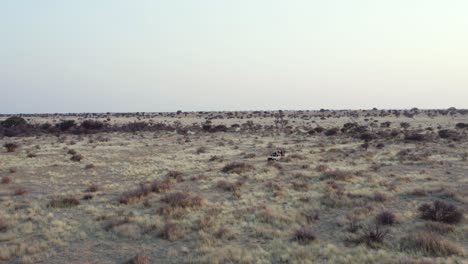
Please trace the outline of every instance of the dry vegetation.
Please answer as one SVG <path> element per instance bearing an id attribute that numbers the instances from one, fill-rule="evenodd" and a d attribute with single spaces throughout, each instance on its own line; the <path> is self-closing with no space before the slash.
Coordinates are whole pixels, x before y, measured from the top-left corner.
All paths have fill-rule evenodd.
<path id="1" fill-rule="evenodd" d="M 57 115 L 36 115 L 10 118 L 0 116 L 0 215 L 0 262 L 13 263 L 462 263 L 467 259 L 468 233 L 467 216 L 468 188 L 468 112 L 464 110 L 374 110 L 364 111 L 341 111 L 219 112 Z M 279 161 L 267 161 L 268 154 L 281 148 L 288 155 Z"/>

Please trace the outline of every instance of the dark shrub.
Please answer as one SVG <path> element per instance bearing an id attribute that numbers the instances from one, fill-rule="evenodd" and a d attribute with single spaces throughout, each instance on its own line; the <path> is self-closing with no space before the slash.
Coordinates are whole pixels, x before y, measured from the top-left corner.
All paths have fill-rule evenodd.
<path id="1" fill-rule="evenodd" d="M 454 205 L 448 204 L 442 201 L 437 200 L 431 205 L 426 203 L 420 206 L 418 210 L 421 212 L 421 217 L 422 219 L 451 224 L 456 224 L 461 222 L 463 218 L 463 213 L 458 209 Z"/>
<path id="2" fill-rule="evenodd" d="M 58 129 L 60 129 L 62 131 L 66 131 L 75 126 L 75 121 L 73 120 L 63 120 L 63 121 L 59 123 L 56 125 Z"/>
<path id="3" fill-rule="evenodd" d="M 405 140 L 414 141 L 424 141 L 426 138 L 426 136 L 422 134 L 414 132 L 413 133 L 409 133 L 405 135 Z"/>
<path id="4" fill-rule="evenodd" d="M 463 129 L 468 128 L 468 123 L 457 123 L 455 126 L 455 128 L 459 129 Z"/>
<path id="5" fill-rule="evenodd" d="M 0 218 L 0 232 L 6 232 L 8 229 L 8 225 L 6 221 L 2 218 Z"/>
<path id="6" fill-rule="evenodd" d="M 86 192 L 95 192 L 99 191 L 100 187 L 99 186 L 95 184 L 91 184 L 87 189 Z"/>
<path id="7" fill-rule="evenodd" d="M 13 152 L 19 147 L 18 144 L 14 143 L 5 143 L 4 146 L 6 148 L 7 152 Z"/>
<path id="8" fill-rule="evenodd" d="M 1 182 L 1 184 L 8 184 L 12 182 L 12 181 L 11 177 L 7 176 L 3 176 L 5 177 L 2 177 Z"/>
<path id="9" fill-rule="evenodd" d="M 196 153 L 196 154 L 200 154 L 208 152 L 207 151 L 206 147 L 202 146 L 201 146 L 197 148 Z"/>
<path id="10" fill-rule="evenodd" d="M 438 133 L 439 137 L 442 138 L 447 139 L 451 139 L 456 141 L 460 140 L 460 136 L 456 131 L 447 129 L 443 129 L 445 130 L 439 130 Z"/>
<path id="11" fill-rule="evenodd" d="M 179 182 L 183 181 L 183 173 L 179 171 L 174 170 L 170 170 L 169 172 L 168 170 L 167 176 L 168 178 L 172 178 L 177 180 Z"/>
<path id="12" fill-rule="evenodd" d="M 15 126 L 23 125 L 27 124 L 26 120 L 21 117 L 15 116 L 11 116 L 13 117 L 10 117 L 0 123 L 1 125 L 2 126 L 6 128 L 11 128 Z"/>
<path id="13" fill-rule="evenodd" d="M 376 216 L 376 219 L 375 219 L 378 224 L 385 225 L 391 225 L 395 224 L 396 220 L 396 218 L 395 214 L 389 211 L 383 211 Z"/>
<path id="14" fill-rule="evenodd" d="M 188 193 L 180 192 L 176 192 L 174 193 L 166 194 L 165 196 L 161 198 L 161 201 L 168 204 L 169 206 L 174 207 L 188 208 L 195 207 L 201 207 L 203 204 L 203 198 L 197 195 L 192 195 Z"/>
<path id="15" fill-rule="evenodd" d="M 15 189 L 14 192 L 15 195 L 20 196 L 25 194 L 29 191 L 25 188 L 23 187 L 19 187 Z"/>
<path id="16" fill-rule="evenodd" d="M 99 130 L 103 128 L 104 128 L 104 123 L 96 120 L 86 120 L 81 123 L 81 127 L 88 130 Z"/>
<path id="17" fill-rule="evenodd" d="M 154 180 L 150 185 L 151 192 L 162 193 L 168 191 L 172 186 L 172 184 L 170 180 L 164 180 L 162 181 L 158 180 Z"/>
<path id="18" fill-rule="evenodd" d="M 239 174 L 255 170 L 255 166 L 251 164 L 240 162 L 233 162 L 224 166 L 221 171 L 225 173 L 235 173 Z"/>
<path id="19" fill-rule="evenodd" d="M 80 154 L 77 154 L 73 155 L 70 159 L 71 161 L 80 162 L 83 158 L 84 157 Z"/>
<path id="20" fill-rule="evenodd" d="M 338 128 L 333 128 L 326 130 L 325 135 L 328 136 L 332 136 L 337 134 L 339 130 Z"/>
<path id="21" fill-rule="evenodd" d="M 302 226 L 304 227 L 297 229 L 293 235 L 293 240 L 295 240 L 301 243 L 308 243 L 316 239 L 316 237 L 314 233 L 311 229 L 311 228 Z"/>

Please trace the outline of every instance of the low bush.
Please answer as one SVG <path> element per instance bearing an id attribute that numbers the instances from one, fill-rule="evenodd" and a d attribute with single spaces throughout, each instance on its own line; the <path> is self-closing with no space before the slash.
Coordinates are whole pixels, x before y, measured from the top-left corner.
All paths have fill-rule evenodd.
<path id="1" fill-rule="evenodd" d="M 240 174 L 248 172 L 253 171 L 255 170 L 255 166 L 251 164 L 240 162 L 233 162 L 224 166 L 221 171 L 225 173 L 235 173 Z"/>
<path id="2" fill-rule="evenodd" d="M 418 232 L 418 233 L 410 235 L 402 239 L 401 243 L 401 247 L 407 250 L 412 251 L 419 251 L 427 255 L 440 257 L 454 255 L 464 255 L 463 247 L 448 240 L 433 233 L 429 232 Z"/>
<path id="3" fill-rule="evenodd" d="M 392 225 L 396 223 L 396 216 L 393 212 L 387 211 L 383 211 L 377 215 L 375 219 L 378 224 L 383 225 Z"/>
<path id="4" fill-rule="evenodd" d="M 314 240 L 316 239 L 316 237 L 314 233 L 310 227 L 303 227 L 305 226 L 301 227 L 294 232 L 292 239 L 299 242 L 304 244 L 309 243 Z"/>
<path id="5" fill-rule="evenodd" d="M 19 145 L 15 143 L 11 143 L 12 142 L 8 143 L 5 143 L 3 146 L 6 148 L 7 152 L 11 152 L 10 153 L 15 151 L 19 146 Z"/>
<path id="6" fill-rule="evenodd" d="M 461 222 L 463 218 L 463 214 L 461 210 L 457 209 L 454 205 L 448 204 L 442 201 L 435 200 L 432 205 L 428 204 L 424 204 L 419 207 L 419 211 L 421 212 L 421 217 L 422 219 L 451 224 L 456 224 Z"/>
<path id="7" fill-rule="evenodd" d="M 49 207 L 56 208 L 67 208 L 76 206 L 80 204 L 80 202 L 77 198 L 73 197 L 65 197 L 61 198 L 55 198 L 50 201 L 47 206 Z"/>

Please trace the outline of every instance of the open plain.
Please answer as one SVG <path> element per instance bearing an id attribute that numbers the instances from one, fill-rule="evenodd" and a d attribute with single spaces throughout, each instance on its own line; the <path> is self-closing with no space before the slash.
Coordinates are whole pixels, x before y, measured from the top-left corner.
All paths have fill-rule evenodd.
<path id="1" fill-rule="evenodd" d="M 0 155 L 0 260 L 6 263 L 465 263 L 468 252 L 468 227 L 466 217 L 468 206 L 468 111 L 455 109 L 441 110 L 373 110 L 354 111 L 283 111 L 136 113 L 21 115 L 22 120 L 1 116 Z M 287 154 L 278 161 L 267 161 L 268 155 L 281 149 Z"/>

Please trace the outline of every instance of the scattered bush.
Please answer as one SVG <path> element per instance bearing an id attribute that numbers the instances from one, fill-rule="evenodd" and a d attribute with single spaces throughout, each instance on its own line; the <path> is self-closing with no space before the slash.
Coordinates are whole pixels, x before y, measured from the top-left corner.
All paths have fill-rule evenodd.
<path id="1" fill-rule="evenodd" d="M 424 204 L 419 207 L 419 211 L 421 212 L 421 217 L 422 219 L 451 224 L 456 224 L 461 222 L 463 218 L 463 213 L 458 209 L 454 205 L 448 204 L 442 201 L 435 200 L 432 205 L 428 204 Z"/>
<path id="2" fill-rule="evenodd" d="M 158 180 L 154 180 L 150 185 L 151 192 L 160 193 L 162 193 L 168 191 L 172 186 L 172 184 L 170 180 L 164 180 L 162 181 Z"/>
<path id="3" fill-rule="evenodd" d="M 25 194 L 29 191 L 26 188 L 22 187 L 18 187 L 14 190 L 14 194 L 18 196 L 20 196 Z"/>
<path id="4" fill-rule="evenodd" d="M 8 229 L 8 225 L 6 221 L 2 218 L 0 218 L 0 232 L 6 232 Z"/>
<path id="5" fill-rule="evenodd" d="M 83 158 L 84 157 L 80 154 L 77 154 L 73 155 L 70 159 L 71 161 L 80 162 Z"/>
<path id="6" fill-rule="evenodd" d="M 396 216 L 393 212 L 387 211 L 383 211 L 377 215 L 375 219 L 378 224 L 383 225 L 392 225 L 396 223 Z"/>
<path id="7" fill-rule="evenodd" d="M 6 148 L 7 152 L 14 152 L 19 146 L 18 144 L 14 143 L 5 143 L 3 146 Z"/>
<path id="8" fill-rule="evenodd" d="M 408 236 L 401 241 L 402 247 L 411 251 L 417 250 L 431 256 L 438 256 L 438 257 L 454 255 L 463 255 L 463 247 L 460 246 L 448 240 L 433 233 L 429 232 L 420 232 Z"/>
<path id="9" fill-rule="evenodd" d="M 304 226 L 298 229 L 297 229 L 293 235 L 293 240 L 297 241 L 304 244 L 309 243 L 314 240 L 316 239 L 316 237 L 314 233 L 310 227 L 306 227 Z"/>
<path id="10" fill-rule="evenodd" d="M 196 153 L 196 154 L 200 154 L 205 153 L 207 152 L 207 148 L 203 146 L 201 146 L 197 148 Z"/>
<path id="11" fill-rule="evenodd" d="M 251 164 L 240 162 L 233 162 L 224 166 L 221 171 L 225 173 L 234 173 L 241 174 L 247 172 L 249 172 L 255 170 L 255 166 Z"/>
<path id="12" fill-rule="evenodd" d="M 388 195 L 384 193 L 379 192 L 375 192 L 373 195 L 373 200 L 379 202 L 385 202 L 389 200 L 390 199 Z"/>
<path id="13" fill-rule="evenodd" d="M 66 131 L 75 126 L 75 121 L 73 120 L 65 120 L 61 122 L 56 125 L 56 127 L 62 131 Z"/>
<path id="14" fill-rule="evenodd" d="M 326 136 L 331 136 L 336 135 L 339 131 L 339 129 L 337 128 L 332 128 L 325 131 L 325 133 Z"/>
<path id="15" fill-rule="evenodd" d="M 447 129 L 443 129 L 438 131 L 438 134 L 440 138 L 449 139 L 456 141 L 460 140 L 461 138 L 457 131 Z"/>
<path id="16" fill-rule="evenodd" d="M 379 224 L 375 224 L 373 225 L 369 224 L 363 228 L 363 232 L 361 237 L 358 240 L 358 242 L 363 243 L 371 247 L 375 247 L 376 242 L 378 244 L 382 243 L 389 232 L 380 225 Z"/>
<path id="17" fill-rule="evenodd" d="M 100 187 L 99 186 L 95 184 L 91 184 L 87 189 L 86 192 L 96 192 L 100 190 Z"/>
<path id="18" fill-rule="evenodd" d="M 85 167 L 86 170 L 93 169 L 95 168 L 95 165 L 93 164 L 87 164 Z"/>
<path id="19" fill-rule="evenodd" d="M 167 222 L 164 226 L 160 232 L 160 236 L 165 239 L 172 241 L 178 240 L 179 239 L 183 237 L 183 232 L 175 223 L 171 222 Z"/>
<path id="20" fill-rule="evenodd" d="M 131 259 L 126 262 L 125 264 L 151 264 L 150 257 L 142 253 L 139 253 Z"/>
<path id="21" fill-rule="evenodd" d="M 426 136 L 422 134 L 414 132 L 412 133 L 407 133 L 405 136 L 405 140 L 412 141 L 424 141 L 426 138 Z"/>
<path id="22" fill-rule="evenodd" d="M 8 118 L 0 123 L 1 125 L 2 126 L 6 128 L 11 128 L 16 126 L 23 125 L 27 124 L 26 120 L 21 117 L 16 116 L 12 116 Z"/>
<path id="23" fill-rule="evenodd" d="M 104 123 L 100 121 L 94 120 L 86 120 L 81 123 L 81 127 L 87 130 L 99 130 L 103 128 L 104 127 Z"/>
<path id="24" fill-rule="evenodd" d="M 190 208 L 201 207 L 204 203 L 203 198 L 200 196 L 182 192 L 177 192 L 173 193 L 167 194 L 161 198 L 161 201 L 167 204 L 171 207 Z"/>
<path id="25" fill-rule="evenodd" d="M 174 170 L 170 170 L 170 172 L 169 170 L 166 176 L 169 178 L 172 178 L 177 180 L 179 182 L 183 181 L 183 173 L 179 171 Z"/>
<path id="26" fill-rule="evenodd" d="M 234 191 L 239 191 L 240 187 L 245 183 L 243 181 L 231 182 L 225 180 L 221 180 L 217 182 L 216 186 L 221 189 L 227 191 L 236 192 Z"/>
<path id="27" fill-rule="evenodd" d="M 8 176 L 3 176 L 1 180 L 1 184 L 8 184 L 12 182 L 12 178 Z"/>
<path id="28" fill-rule="evenodd" d="M 76 206 L 80 204 L 80 202 L 77 198 L 73 197 L 66 197 L 62 198 L 55 198 L 50 201 L 47 206 L 49 207 L 56 208 L 67 208 Z"/>

